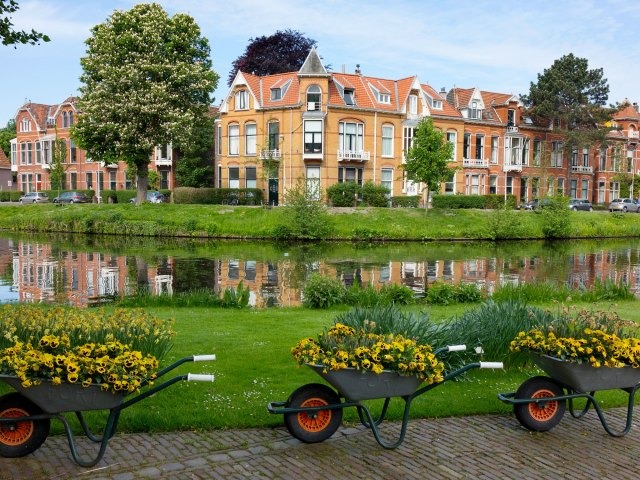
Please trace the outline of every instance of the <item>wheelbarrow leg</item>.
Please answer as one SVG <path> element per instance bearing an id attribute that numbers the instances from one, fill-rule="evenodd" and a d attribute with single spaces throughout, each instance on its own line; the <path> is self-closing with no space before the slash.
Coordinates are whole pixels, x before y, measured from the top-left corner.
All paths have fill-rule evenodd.
<path id="1" fill-rule="evenodd" d="M 400 434 L 398 438 L 395 442 L 389 442 L 382 439 L 378 426 L 382 419 L 380 418 L 378 422 L 374 420 L 369 409 L 363 404 L 356 405 L 359 414 L 361 418 L 365 415 L 367 421 L 362 423 L 364 424 L 368 423 L 368 427 L 372 432 L 377 443 L 382 447 L 386 449 L 394 449 L 402 444 L 406 435 L 409 417 L 410 404 L 414 397 L 412 396 L 402 397 L 405 402 L 405 406 L 404 411 Z M 388 403 L 388 399 L 384 402 Z"/>
<path id="2" fill-rule="evenodd" d="M 383 405 L 382 410 L 379 417 L 372 424 L 377 426 L 380 425 L 385 418 L 391 398 L 385 398 L 385 401 Z M 357 409 L 360 421 L 365 428 L 371 428 L 371 424 L 365 417 L 362 410 L 359 408 Z"/>
<path id="3" fill-rule="evenodd" d="M 625 428 L 621 431 L 617 432 L 613 431 L 609 426 L 606 420 L 603 412 L 595 398 L 589 396 L 591 399 L 597 414 L 601 422 L 603 427 L 608 434 L 614 437 L 621 437 L 627 434 L 631 430 L 633 419 L 634 399 L 636 393 L 640 387 L 640 383 L 631 389 L 623 389 L 628 392 L 629 397 L 628 404 L 626 422 Z"/>
<path id="4" fill-rule="evenodd" d="M 578 419 L 582 418 L 590 409 L 593 404 L 593 400 L 588 397 L 585 407 L 580 412 L 576 413 L 574 406 L 574 401 L 573 403 L 574 398 L 569 398 L 568 401 L 569 410 L 572 417 Z M 589 393 L 590 397 L 595 397 L 595 390 Z M 571 388 L 568 394 L 573 394 L 575 393 Z"/>
<path id="5" fill-rule="evenodd" d="M 91 440 L 97 443 L 101 443 L 97 454 L 93 459 L 89 460 L 82 458 L 78 452 L 75 438 L 67 420 L 63 415 L 55 415 L 54 418 L 58 419 L 64 426 L 73 460 L 79 465 L 83 467 L 91 467 L 97 464 L 104 456 L 109 441 L 115 433 L 121 410 L 119 409 L 115 409 L 110 411 L 106 426 L 103 434 L 98 442 L 98 438 L 92 435 Z"/>
<path id="6" fill-rule="evenodd" d="M 92 433 L 87 424 L 82 412 L 78 411 L 73 413 L 75 413 L 82 428 L 85 434 L 88 439 L 95 443 L 99 443 L 103 441 L 103 436 L 97 436 Z M 110 437 L 111 439 L 117 430 L 117 428 L 119 417 L 117 418 Z"/>

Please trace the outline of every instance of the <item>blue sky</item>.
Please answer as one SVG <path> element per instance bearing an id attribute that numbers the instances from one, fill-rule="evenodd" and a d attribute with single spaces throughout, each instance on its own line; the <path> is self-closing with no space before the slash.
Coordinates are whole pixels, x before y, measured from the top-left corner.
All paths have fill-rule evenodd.
<path id="1" fill-rule="evenodd" d="M 637 34 L 640 23 L 640 3 L 636 0 L 564 0 L 506 1 L 460 0 L 456 1 L 406 0 L 334 1 L 310 2 L 298 0 L 159 0 L 169 13 L 184 12 L 193 16 L 210 42 L 214 70 L 222 76 L 215 94 L 217 104 L 227 92 L 226 81 L 232 61 L 242 54 L 250 38 L 270 34 L 279 29 L 293 28 L 318 41 L 319 54 L 338 72 L 345 65 L 348 73 L 359 63 L 364 74 L 395 79 L 417 74 L 422 82 L 431 84 L 435 89 L 476 86 L 484 90 L 516 94 L 527 93 L 530 82 L 556 59 L 569 52 L 588 59 L 591 68 L 603 68 L 611 89 L 609 101 L 640 100 L 640 44 Z M 49 35 L 53 41 L 39 46 L 0 47 L 0 125 L 4 125 L 26 100 L 41 103 L 57 103 L 77 93 L 81 69 L 79 60 L 85 51 L 84 41 L 89 35 L 92 26 L 105 20 L 114 9 L 127 9 L 139 2 L 124 0 L 20 0 L 20 9 L 12 19 L 18 28 L 34 28 Z"/>

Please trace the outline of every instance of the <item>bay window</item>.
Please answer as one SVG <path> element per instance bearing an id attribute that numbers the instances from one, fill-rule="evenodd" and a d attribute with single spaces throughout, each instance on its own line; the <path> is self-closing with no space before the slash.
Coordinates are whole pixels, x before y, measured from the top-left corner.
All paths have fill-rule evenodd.
<path id="1" fill-rule="evenodd" d="M 321 154 L 323 149 L 322 146 L 322 120 L 306 120 L 304 123 L 304 154 Z"/>

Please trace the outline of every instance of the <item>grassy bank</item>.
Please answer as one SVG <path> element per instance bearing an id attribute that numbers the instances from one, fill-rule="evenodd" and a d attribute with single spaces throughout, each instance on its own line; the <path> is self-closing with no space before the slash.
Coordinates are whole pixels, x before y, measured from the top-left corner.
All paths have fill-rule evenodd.
<path id="1" fill-rule="evenodd" d="M 184 383 L 176 385 L 125 411 L 120 422 L 120 431 L 161 431 L 282 425 L 282 417 L 268 414 L 265 406 L 269 401 L 285 400 L 291 392 L 303 384 L 321 381 L 311 370 L 297 367 L 290 355 L 290 349 L 301 337 L 314 336 L 332 323 L 334 317 L 345 309 L 319 311 L 306 309 L 230 310 L 204 308 L 157 308 L 148 310 L 159 317 L 175 317 L 175 346 L 163 364 L 191 354 L 217 353 L 217 362 L 183 365 L 177 372 L 215 373 L 216 380 L 214 384 Z M 496 393 L 515 390 L 523 380 L 534 374 L 533 370 L 510 369 L 505 371 L 474 371 L 462 382 L 450 382 L 418 398 L 411 410 L 412 417 L 427 417 L 506 412 L 511 410 L 497 400 Z M 470 307 L 430 307 L 431 318 L 438 320 L 448 319 Z M 622 302 L 615 308 L 623 318 L 640 321 L 637 302 Z M 624 396 L 614 392 L 602 395 L 605 407 L 624 403 Z M 395 401 L 389 418 L 399 418 L 401 402 Z M 346 422 L 356 421 L 355 411 L 346 410 Z M 599 308 L 606 309 L 610 306 L 602 304 Z M 556 309 L 553 304 L 542 305 Z"/>
<path id="2" fill-rule="evenodd" d="M 258 207 L 235 207 L 211 205 L 178 205 L 170 204 L 134 206 L 130 205 L 47 205 L 3 206 L 0 210 L 0 228 L 13 231 L 23 231 L 154 236 L 189 236 L 231 238 L 273 238 L 278 226 L 286 222 L 286 212 L 284 208 L 265 209 Z M 543 238 L 543 216 L 535 212 L 520 211 L 450 210 L 431 209 L 427 215 L 420 209 L 396 208 L 367 208 L 363 209 L 331 209 L 328 221 L 331 228 L 330 238 L 367 240 L 376 239 L 406 239 L 417 240 L 450 239 Z M 569 237 L 640 236 L 640 214 L 610 214 L 606 212 L 568 212 L 570 222 Z"/>

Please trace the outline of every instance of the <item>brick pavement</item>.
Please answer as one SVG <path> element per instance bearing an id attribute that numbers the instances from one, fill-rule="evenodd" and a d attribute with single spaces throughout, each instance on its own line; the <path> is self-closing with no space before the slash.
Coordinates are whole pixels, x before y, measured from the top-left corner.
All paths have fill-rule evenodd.
<path id="1" fill-rule="evenodd" d="M 330 439 L 320 444 L 306 445 L 291 438 L 284 428 L 118 435 L 111 441 L 104 459 L 95 467 L 88 469 L 78 467 L 71 460 L 65 436 L 50 437 L 35 454 L 17 459 L 0 459 L 0 480 L 77 479 L 105 480 L 158 479 L 280 479 L 284 480 L 343 479 L 517 479 L 522 478 L 619 480 L 637 478 L 640 453 L 640 426 L 637 421 L 627 437 L 613 438 L 606 434 L 592 411 L 584 419 L 576 420 L 567 415 L 558 427 L 547 433 L 532 433 L 522 429 L 512 415 L 493 415 L 435 419 L 411 420 L 405 442 L 397 450 L 385 450 L 378 446 L 370 432 L 360 427 L 342 428 Z M 615 409 L 607 412 L 614 425 L 621 424 L 625 410 Z M 383 424 L 383 434 L 392 435 L 400 430 L 397 421 Z"/>

